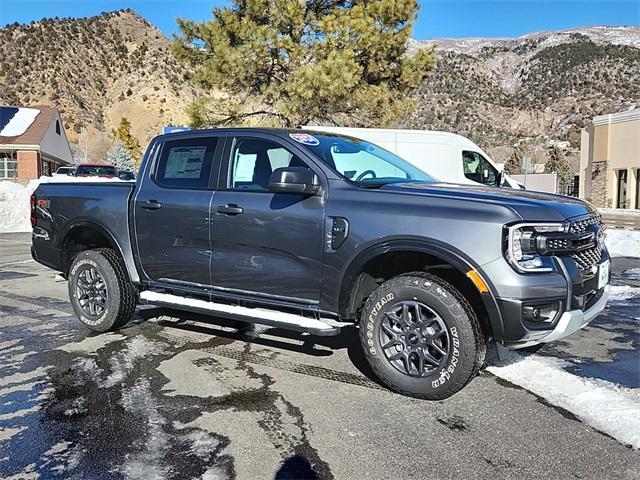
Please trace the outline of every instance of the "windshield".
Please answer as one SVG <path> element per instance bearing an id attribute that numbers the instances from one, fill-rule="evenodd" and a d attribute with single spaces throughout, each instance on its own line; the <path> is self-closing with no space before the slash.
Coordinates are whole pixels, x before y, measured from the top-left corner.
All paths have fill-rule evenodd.
<path id="1" fill-rule="evenodd" d="M 116 172 L 115 167 L 111 166 L 88 166 L 79 166 L 77 169 L 76 175 L 81 176 L 81 175 L 94 176 L 115 176 Z"/>
<path id="2" fill-rule="evenodd" d="M 359 139 L 331 134 L 290 133 L 290 137 L 311 151 L 339 174 L 363 187 L 374 187 L 392 183 L 397 183 L 410 181 L 427 182 L 435 182 L 436 180 L 396 155 L 373 144 Z"/>

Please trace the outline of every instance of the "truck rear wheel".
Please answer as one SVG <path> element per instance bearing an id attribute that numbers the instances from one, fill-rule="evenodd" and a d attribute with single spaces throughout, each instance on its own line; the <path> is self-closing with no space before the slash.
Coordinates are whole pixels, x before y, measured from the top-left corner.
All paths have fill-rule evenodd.
<path id="1" fill-rule="evenodd" d="M 379 379 L 388 387 L 402 394 L 432 400 L 444 399 L 459 391 L 475 376 L 484 361 L 486 350 L 486 341 L 475 314 L 467 301 L 453 286 L 436 276 L 420 271 L 392 278 L 378 287 L 366 301 L 360 321 L 360 339 L 368 362 Z"/>
<path id="2" fill-rule="evenodd" d="M 118 329 L 123 326 L 132 318 L 137 302 L 137 295 L 129 279 L 124 266 L 116 253 L 111 249 L 97 249 L 83 251 L 75 257 L 69 272 L 68 281 L 69 296 L 75 312 L 81 322 L 93 331 L 102 332 Z"/>

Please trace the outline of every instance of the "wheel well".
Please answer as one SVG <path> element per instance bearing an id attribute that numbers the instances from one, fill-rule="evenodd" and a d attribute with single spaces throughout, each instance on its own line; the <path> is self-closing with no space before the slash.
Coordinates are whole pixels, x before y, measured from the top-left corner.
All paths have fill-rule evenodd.
<path id="1" fill-rule="evenodd" d="M 101 231 L 99 228 L 86 225 L 75 227 L 68 231 L 63 240 L 61 250 L 61 259 L 63 270 L 67 274 L 75 257 L 82 251 L 99 248 L 108 248 L 113 249 L 118 252 L 108 235 Z"/>
<path id="2" fill-rule="evenodd" d="M 468 277 L 452 264 L 437 256 L 421 252 L 401 251 L 395 251 L 382 254 L 371 259 L 365 263 L 360 271 L 355 277 L 349 289 L 346 318 L 357 319 L 361 309 L 369 296 L 379 285 L 392 278 L 399 275 L 417 271 L 426 271 L 441 278 L 455 287 L 470 304 L 476 314 L 487 337 L 491 337 L 492 333 L 487 311 L 479 291 Z"/>

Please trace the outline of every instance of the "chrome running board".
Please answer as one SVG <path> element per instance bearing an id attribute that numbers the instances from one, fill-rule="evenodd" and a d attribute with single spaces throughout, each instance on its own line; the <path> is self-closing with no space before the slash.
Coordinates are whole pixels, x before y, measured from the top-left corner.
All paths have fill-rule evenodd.
<path id="1" fill-rule="evenodd" d="M 252 308 L 208 301 L 147 290 L 140 293 L 140 300 L 145 303 L 193 311 L 198 313 L 215 314 L 224 317 L 251 323 L 255 323 L 322 336 L 332 336 L 340 333 L 340 327 L 347 324 L 328 318 L 322 318 L 318 319 L 281 311 L 262 308 Z"/>

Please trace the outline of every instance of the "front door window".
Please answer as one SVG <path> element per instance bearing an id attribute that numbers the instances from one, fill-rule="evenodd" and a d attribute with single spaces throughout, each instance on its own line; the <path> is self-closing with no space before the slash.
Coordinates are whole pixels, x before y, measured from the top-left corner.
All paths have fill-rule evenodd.
<path id="1" fill-rule="evenodd" d="M 228 188 L 251 191 L 267 191 L 271 175 L 278 168 L 293 166 L 306 166 L 301 160 L 282 146 L 272 141 L 258 138 L 237 138 L 232 152 L 230 176 Z"/>
<path id="2" fill-rule="evenodd" d="M 484 157 L 480 153 L 471 151 L 463 151 L 462 155 L 463 161 L 463 169 L 465 177 L 475 182 L 490 186 L 497 186 L 498 178 L 498 170 Z"/>

